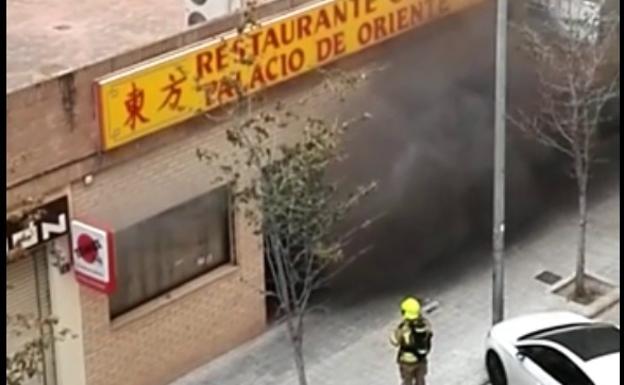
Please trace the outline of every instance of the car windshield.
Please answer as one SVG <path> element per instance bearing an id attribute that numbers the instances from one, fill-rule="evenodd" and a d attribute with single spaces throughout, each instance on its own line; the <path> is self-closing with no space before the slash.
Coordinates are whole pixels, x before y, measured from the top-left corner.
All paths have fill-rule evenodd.
<path id="1" fill-rule="evenodd" d="M 620 333 L 619 329 L 609 324 L 597 323 L 599 324 L 571 325 L 565 326 L 558 328 L 545 330 L 522 337 L 522 339 L 538 339 L 550 341 L 562 345 L 574 353 L 584 361 L 588 361 L 597 357 L 620 352 Z"/>

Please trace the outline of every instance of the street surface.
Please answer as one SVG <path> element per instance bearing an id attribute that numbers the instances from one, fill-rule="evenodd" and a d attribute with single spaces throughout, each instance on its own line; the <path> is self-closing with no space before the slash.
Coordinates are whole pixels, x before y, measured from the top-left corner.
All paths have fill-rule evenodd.
<path id="1" fill-rule="evenodd" d="M 492 133 L 493 7 L 483 7 L 461 16 L 363 53 L 359 58 L 381 58 L 380 64 L 389 68 L 352 100 L 348 109 L 355 111 L 362 107 L 372 111 L 374 119 L 350 144 L 351 165 L 340 174 L 360 180 L 380 179 L 380 190 L 366 211 L 373 214 L 386 209 L 388 214 L 364 238 L 374 243 L 372 252 L 346 270 L 330 288 L 331 298 L 308 316 L 304 350 L 310 385 L 387 385 L 399 383 L 394 351 L 387 338 L 399 319 L 398 303 L 408 293 L 438 303 L 430 315 L 435 335 L 427 383 L 435 385 L 480 385 L 486 382 L 483 360 L 483 342 L 491 321 L 491 255 L 490 250 Z M 525 144 L 511 131 L 508 152 L 508 241 L 506 259 L 506 317 L 548 309 L 566 309 L 564 299 L 548 293 L 548 286 L 534 278 L 545 269 L 566 278 L 573 272 L 577 232 L 573 184 L 563 177 L 560 166 L 543 166 L 541 148 Z M 280 325 L 247 344 L 186 375 L 170 385 L 296 385 L 290 346 Z M 619 161 L 613 161 L 605 175 L 599 174 L 593 182 L 587 255 L 588 271 L 617 283 L 620 277 L 619 252 Z M 520 99 L 524 90 L 515 87 L 524 80 L 517 60 L 510 60 L 510 93 Z M 598 316 L 619 323 L 619 305 Z"/>
<path id="2" fill-rule="evenodd" d="M 620 321 L 620 304 L 618 301 L 618 303 L 608 309 L 603 313 L 598 316 L 598 318 L 606 321 L 613 322 L 619 325 Z"/>
<path id="3" fill-rule="evenodd" d="M 310 384 L 327 385 L 373 384 L 399 384 L 398 374 L 394 363 L 395 353 L 388 342 L 388 335 L 399 318 L 398 303 L 403 295 L 411 293 L 437 301 L 440 306 L 429 315 L 435 332 L 428 384 L 481 385 L 487 380 L 483 365 L 483 342 L 491 321 L 490 310 L 491 264 L 488 250 L 480 250 L 462 255 L 463 263 L 447 264 L 443 262 L 415 273 L 413 283 L 398 290 L 391 290 L 381 296 L 354 301 L 342 298 L 331 302 L 326 312 L 313 314 L 308 318 L 305 349 Z M 521 240 L 510 247 L 506 257 L 506 317 L 543 310 L 566 309 L 565 300 L 547 292 L 548 286 L 534 278 L 541 270 L 548 270 L 565 277 L 573 272 L 576 234 L 575 212 L 572 207 L 535 227 Z M 253 341 L 188 374 L 170 385 L 288 385 L 296 383 L 288 344 L 282 327 L 277 327 Z M 588 245 L 588 271 L 618 284 L 620 277 L 619 248 L 620 207 L 618 178 L 591 203 Z M 598 317 L 620 323 L 619 304 Z M 354 283 L 355 288 L 366 283 Z"/>

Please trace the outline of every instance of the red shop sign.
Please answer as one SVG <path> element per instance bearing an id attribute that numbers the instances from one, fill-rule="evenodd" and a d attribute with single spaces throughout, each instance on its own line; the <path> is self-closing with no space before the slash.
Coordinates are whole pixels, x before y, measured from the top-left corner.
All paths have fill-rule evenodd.
<path id="1" fill-rule="evenodd" d="M 108 294 L 112 293 L 115 288 L 115 280 L 114 249 L 113 236 L 110 231 L 76 220 L 72 220 L 71 226 L 74 269 L 77 280 L 83 284 L 98 291 Z"/>

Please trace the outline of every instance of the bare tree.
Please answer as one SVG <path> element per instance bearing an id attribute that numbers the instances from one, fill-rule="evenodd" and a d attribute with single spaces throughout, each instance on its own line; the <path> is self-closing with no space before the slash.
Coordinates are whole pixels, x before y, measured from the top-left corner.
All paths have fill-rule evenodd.
<path id="1" fill-rule="evenodd" d="M 375 187 L 374 183 L 357 187 L 348 195 L 328 175 L 329 167 L 342 160 L 341 143 L 346 130 L 358 120 L 343 122 L 303 116 L 286 107 L 284 103 L 277 103 L 274 108 L 248 115 L 242 124 L 236 125 L 227 132 L 230 144 L 242 153 L 242 160 L 220 161 L 217 155 L 198 151 L 199 157 L 219 166 L 226 180 L 233 182 L 236 190 L 235 195 L 236 209 L 242 212 L 254 231 L 264 239 L 265 256 L 275 291 L 262 293 L 276 298 L 285 322 L 288 336 L 293 348 L 293 355 L 300 385 L 307 384 L 303 353 L 304 317 L 309 307 L 311 295 L 336 271 L 330 269 L 336 262 L 347 263 L 361 253 L 344 256 L 344 248 L 358 230 L 370 225 L 371 221 L 365 221 L 342 233 L 337 228 L 352 209 Z M 302 136 L 289 143 L 283 143 L 279 136 L 287 136 L 287 130 L 302 129 Z"/>
<path id="2" fill-rule="evenodd" d="M 538 80 L 538 92 L 536 112 L 528 113 L 521 111 L 510 117 L 511 122 L 542 144 L 555 149 L 568 156 L 572 162 L 572 174 L 576 181 L 578 193 L 578 205 L 579 225 L 574 297 L 585 298 L 588 294 L 585 284 L 585 261 L 587 218 L 587 197 L 591 166 L 597 154 L 595 148 L 599 131 L 605 120 L 610 118 L 606 113 L 606 105 L 619 96 L 619 14 L 606 12 L 602 2 L 592 2 L 576 0 L 543 0 L 531 2 L 543 11 L 541 20 L 525 20 L 516 26 L 522 38 L 523 47 L 533 61 Z"/>
<path id="3" fill-rule="evenodd" d="M 254 232 L 263 238 L 266 263 L 272 283 L 272 290 L 252 287 L 262 294 L 276 299 L 293 351 L 293 357 L 299 384 L 307 385 L 303 350 L 305 314 L 309 311 L 311 295 L 343 267 L 368 249 L 366 248 L 345 255 L 345 247 L 358 231 L 370 225 L 374 219 L 365 220 L 342 232 L 340 226 L 353 208 L 377 186 L 374 182 L 348 189 L 327 174 L 332 167 L 346 158 L 342 148 L 343 140 L 348 129 L 360 121 L 370 116 L 366 113 L 349 120 L 321 118 L 303 112 L 312 99 L 334 100 L 339 104 L 369 72 L 346 73 L 338 70 L 319 70 L 323 81 L 299 100 L 281 101 L 270 105 L 247 93 L 247 86 L 236 76 L 226 76 L 220 81 L 221 87 L 229 87 L 237 97 L 232 103 L 220 103 L 219 112 L 205 114 L 209 120 L 227 121 L 231 128 L 227 129 L 227 138 L 232 148 L 227 157 L 202 149 L 197 150 L 198 157 L 220 171 L 219 183 L 229 183 L 233 186 L 235 210 L 243 215 Z M 249 4 L 238 29 L 239 39 L 245 41 L 258 25 L 255 20 L 253 4 Z M 240 66 L 255 66 L 256 59 L 240 51 L 243 44 L 232 49 Z"/>
<path id="4" fill-rule="evenodd" d="M 57 336 L 51 332 L 58 323 L 58 319 L 52 316 L 46 317 L 40 317 L 30 314 L 7 314 L 7 340 L 16 339 L 19 341 L 18 348 L 7 351 L 6 362 L 6 380 L 7 385 L 21 385 L 41 373 L 46 351 L 53 345 L 54 341 L 62 339 L 69 335 L 70 331 L 66 329 L 61 330 Z"/>

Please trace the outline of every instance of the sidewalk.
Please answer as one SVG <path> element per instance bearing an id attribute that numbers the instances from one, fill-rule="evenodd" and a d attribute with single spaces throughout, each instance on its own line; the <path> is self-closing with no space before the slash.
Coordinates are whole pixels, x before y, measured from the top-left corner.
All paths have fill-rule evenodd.
<path id="1" fill-rule="evenodd" d="M 618 301 L 618 303 L 611 307 L 601 314 L 598 315 L 597 318 L 605 321 L 612 322 L 613 322 L 619 325 L 620 323 L 620 304 Z"/>
<path id="2" fill-rule="evenodd" d="M 388 344 L 388 335 L 398 320 L 398 303 L 402 295 L 411 292 L 436 301 L 439 305 L 430 315 L 435 334 L 428 383 L 435 385 L 481 385 L 487 381 L 483 365 L 483 342 L 491 321 L 491 269 L 488 250 L 463 256 L 463 264 L 439 264 L 422 273 L 422 278 L 412 287 L 406 287 L 354 305 L 348 301 L 331 303 L 327 312 L 311 314 L 307 321 L 305 351 L 309 385 L 388 385 L 400 383 L 394 360 L 395 351 Z M 548 270 L 565 278 L 573 272 L 577 221 L 573 211 L 561 215 L 536 228 L 521 241 L 508 249 L 506 263 L 506 317 L 537 311 L 567 308 L 565 301 L 547 292 L 548 286 L 534 278 L 541 271 Z M 249 343 L 188 374 L 170 385 L 293 385 L 297 383 L 292 365 L 289 346 L 281 328 L 275 328 Z M 588 237 L 587 267 L 589 272 L 619 284 L 620 275 L 619 254 L 619 184 L 590 207 L 590 225 Z M 619 304 L 598 316 L 619 323 Z"/>

